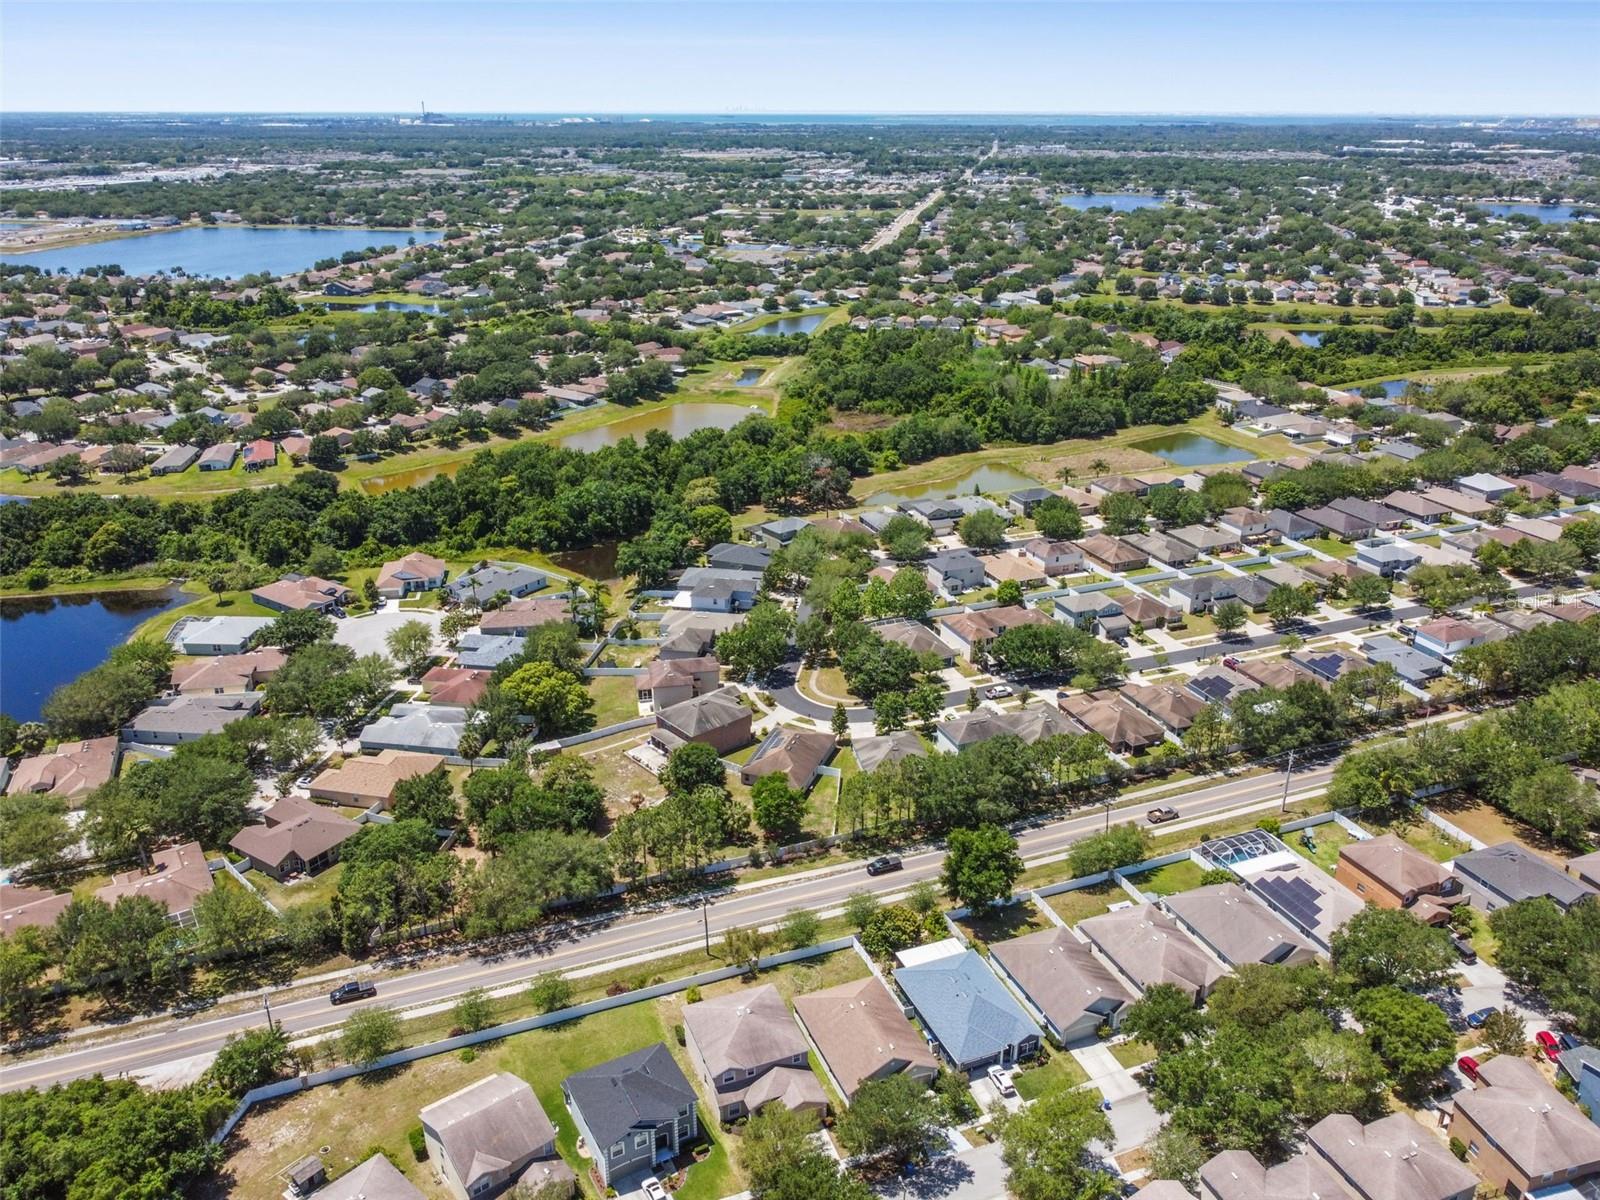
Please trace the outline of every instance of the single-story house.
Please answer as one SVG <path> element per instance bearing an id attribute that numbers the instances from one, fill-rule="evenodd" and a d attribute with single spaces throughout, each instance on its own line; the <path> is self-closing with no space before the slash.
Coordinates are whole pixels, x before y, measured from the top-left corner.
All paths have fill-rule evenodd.
<path id="1" fill-rule="evenodd" d="M 1045 737 L 1080 732 L 1058 709 L 1042 704 L 1033 704 L 1018 712 L 1000 712 L 985 708 L 960 714 L 940 724 L 935 732 L 935 748 L 944 753 L 956 753 L 968 746 L 1002 735 L 1014 736 L 1031 745 Z"/>
<path id="2" fill-rule="evenodd" d="M 212 890 L 213 883 L 209 865 L 198 842 L 190 842 L 154 851 L 148 868 L 114 874 L 111 882 L 95 890 L 95 897 L 110 906 L 126 896 L 141 896 L 167 909 L 168 919 L 177 924 L 191 927 L 196 923 L 193 908 L 198 899 Z"/>
<path id="3" fill-rule="evenodd" d="M 115 775 L 119 758 L 119 741 L 116 735 L 92 739 L 62 741 L 53 751 L 21 759 L 11 773 L 4 789 L 7 795 L 42 794 L 69 800 L 83 796 L 108 782 Z"/>
<path id="4" fill-rule="evenodd" d="M 456 665 L 463 669 L 492 671 L 503 663 L 520 656 L 526 648 L 526 639 L 522 636 L 494 633 L 476 632 L 462 635 L 456 642 Z"/>
<path id="5" fill-rule="evenodd" d="M 1371 536 L 1377 527 L 1372 521 L 1330 506 L 1321 506 L 1299 510 L 1298 515 L 1314 524 L 1327 534 L 1348 542 L 1352 542 Z"/>
<path id="6" fill-rule="evenodd" d="M 993 640 L 1008 630 L 1026 625 L 1046 625 L 1051 623 L 1050 617 L 1039 610 L 1019 605 L 1008 605 L 1000 607 L 959 612 L 940 619 L 940 629 L 944 640 L 972 661 L 978 660 Z"/>
<path id="7" fill-rule="evenodd" d="M 809 788 L 821 768 L 834 753 L 837 743 L 831 733 L 779 726 L 764 738 L 754 754 L 740 769 L 740 780 L 747 786 L 753 786 L 757 779 L 769 774 L 782 773 L 791 788 L 802 792 Z"/>
<path id="8" fill-rule="evenodd" d="M 1389 579 L 1404 575 L 1422 562 L 1423 556 L 1418 550 L 1405 541 L 1372 538 L 1357 542 L 1356 562 L 1374 573 Z"/>
<path id="9" fill-rule="evenodd" d="M 1282 536 L 1295 540 L 1318 537 L 1322 528 L 1303 515 L 1283 509 L 1272 509 L 1266 514 L 1271 528 Z"/>
<path id="10" fill-rule="evenodd" d="M 182 695 L 154 700 L 121 728 L 121 736 L 124 741 L 153 745 L 174 745 L 198 739 L 208 734 L 219 732 L 234 721 L 254 715 L 263 698 L 260 692 L 226 695 Z"/>
<path id="11" fill-rule="evenodd" d="M 1184 928 L 1230 966 L 1237 967 L 1249 963 L 1273 965 L 1297 965 L 1315 961 L 1316 949 L 1303 936 L 1279 919 L 1267 906 L 1235 882 L 1198 887 L 1163 898 L 1162 905 Z"/>
<path id="12" fill-rule="evenodd" d="M 1226 709 L 1241 695 L 1258 689 L 1260 685 L 1252 679 L 1220 663 L 1215 663 L 1204 668 L 1185 683 L 1187 689 L 1207 704 L 1215 703 Z"/>
<path id="13" fill-rule="evenodd" d="M 315 1200 L 424 1200 L 423 1196 L 393 1164 L 385 1154 L 377 1153 L 328 1184 L 315 1190 Z M 311 1161 L 320 1169 L 320 1161 L 313 1157 Z M 291 1170 L 291 1188 L 294 1188 L 294 1176 Z M 307 1196 L 307 1192 L 296 1191 L 297 1195 Z"/>
<path id="14" fill-rule="evenodd" d="M 970 949 L 893 970 L 893 978 L 915 1008 L 923 1024 L 937 1041 L 946 1058 L 961 1071 L 996 1063 L 1003 1065 L 1029 1058 L 1039 1049 L 1040 1033 L 1026 1013 L 975 951 Z"/>
<path id="15" fill-rule="evenodd" d="M 932 654 L 937 656 L 942 664 L 947 667 L 954 663 L 955 649 L 925 623 L 907 618 L 893 618 L 873 623 L 869 627 L 874 633 L 885 641 L 897 643 L 918 654 Z"/>
<path id="16" fill-rule="evenodd" d="M 1115 753 L 1134 753 L 1164 741 L 1163 727 L 1137 708 L 1122 702 L 1117 692 L 1061 693 L 1057 702 L 1062 712 L 1083 731 L 1100 735 Z"/>
<path id="17" fill-rule="evenodd" d="M 396 786 L 405 779 L 428 773 L 445 763 L 443 754 L 387 749 L 374 754 L 352 757 L 339 766 L 325 769 L 314 778 L 308 790 L 312 797 L 348 806 L 364 807 L 381 804 L 386 808 L 392 806 Z"/>
<path id="18" fill-rule="evenodd" d="M 1005 552 L 984 556 L 980 560 L 984 565 L 986 581 L 996 586 L 1008 582 L 1014 582 L 1024 588 L 1034 588 L 1043 586 L 1048 578 L 1042 567 L 1032 560 L 1014 551 Z"/>
<path id="19" fill-rule="evenodd" d="M 429 669 L 420 679 L 427 689 L 427 700 L 431 704 L 466 708 L 477 702 L 484 695 L 492 678 L 492 671 L 454 666 L 439 665 Z"/>
<path id="20" fill-rule="evenodd" d="M 199 456 L 198 469 L 202 471 L 218 471 L 231 469 L 240 449 L 237 442 L 221 442 L 206 448 Z"/>
<path id="21" fill-rule="evenodd" d="M 311 610 L 325 613 L 353 600 L 355 594 L 341 583 L 310 576 L 290 574 L 275 582 L 253 590 L 251 594 L 254 601 L 263 607 L 282 612 Z"/>
<path id="22" fill-rule="evenodd" d="M 1101 1025 L 1116 1029 L 1124 1008 L 1136 999 L 1134 992 L 1067 928 L 1052 928 L 989 945 L 991 963 L 1042 1017 L 1046 1031 L 1061 1046 L 1093 1039 Z"/>
<path id="23" fill-rule="evenodd" d="M 1194 562 L 1199 553 L 1190 545 L 1161 533 L 1131 533 L 1122 535 L 1120 539 L 1125 545 L 1147 556 L 1147 559 L 1173 567 L 1185 566 Z"/>
<path id="24" fill-rule="evenodd" d="M 1428 524 L 1433 524 L 1450 515 L 1451 510 L 1444 505 L 1429 499 L 1419 493 L 1407 491 L 1395 491 L 1384 497 L 1382 503 L 1389 508 Z"/>
<path id="25" fill-rule="evenodd" d="M 1486 473 L 1476 473 L 1456 480 L 1456 487 L 1468 495 L 1482 498 L 1486 502 L 1494 503 L 1511 496 L 1517 490 L 1514 482 Z"/>
<path id="26" fill-rule="evenodd" d="M 1079 933 L 1088 938 L 1098 951 L 1141 991 L 1162 983 L 1173 984 L 1199 1004 L 1227 972 L 1222 963 L 1206 951 L 1171 915 L 1152 905 L 1142 904 L 1114 910 L 1083 920 L 1076 926 Z"/>
<path id="27" fill-rule="evenodd" d="M 1407 514 L 1377 503 L 1352 497 L 1342 497 L 1330 501 L 1328 507 L 1333 510 L 1345 512 L 1361 520 L 1370 522 L 1377 530 L 1391 530 L 1400 528 L 1407 524 L 1409 519 Z"/>
<path id="28" fill-rule="evenodd" d="M 1118 690 L 1123 701 L 1151 717 L 1176 734 L 1186 731 L 1207 704 L 1192 693 L 1172 684 L 1127 684 Z"/>
<path id="29" fill-rule="evenodd" d="M 263 815 L 263 824 L 244 826 L 228 844 L 249 859 L 247 864 L 278 880 L 297 874 L 313 875 L 338 861 L 342 844 L 360 830 L 359 824 L 325 807 L 292 795 L 275 802 Z"/>
<path id="30" fill-rule="evenodd" d="M 447 573 L 447 564 L 441 559 L 419 552 L 413 552 L 383 564 L 376 578 L 376 586 L 381 597 L 397 598 L 417 592 L 427 591 L 443 586 Z"/>
<path id="31" fill-rule="evenodd" d="M 479 622 L 479 630 L 486 635 L 505 637 L 525 638 L 535 629 L 544 625 L 571 621 L 573 617 L 570 602 L 567 598 L 540 598 L 530 597 L 513 600 L 497 608 L 483 613 Z"/>
<path id="32" fill-rule="evenodd" d="M 772 560 L 772 550 L 768 547 L 722 542 L 710 547 L 705 553 L 705 565 L 713 569 L 764 572 Z"/>
<path id="33" fill-rule="evenodd" d="M 1273 589 L 1271 584 L 1255 575 L 1229 575 L 1218 573 L 1180 577 L 1169 583 L 1168 594 L 1184 612 L 1191 614 L 1206 613 L 1227 600 L 1237 600 L 1248 609 L 1261 609 Z"/>
<path id="34" fill-rule="evenodd" d="M 805 529 L 810 527 L 811 522 L 799 517 L 786 517 L 755 526 L 751 532 L 759 536 L 772 548 L 786 546 Z"/>
<path id="35" fill-rule="evenodd" d="M 899 762 L 911 757 L 925 757 L 928 752 L 925 744 L 917 734 L 909 730 L 897 730 L 885 735 L 866 737 L 855 739 L 852 747 L 858 766 L 863 773 L 871 773 L 887 762 Z"/>
<path id="36" fill-rule="evenodd" d="M 674 585 L 676 593 L 671 602 L 672 607 L 723 613 L 744 611 L 753 607 L 762 585 L 762 572 L 705 567 L 693 567 L 683 571 Z"/>
<path id="37" fill-rule="evenodd" d="M 903 1073 L 930 1083 L 938 1071 L 937 1059 L 878 977 L 870 976 L 828 989 L 794 996 L 794 1012 L 836 1087 L 848 1102 L 864 1083 Z"/>
<path id="38" fill-rule="evenodd" d="M 274 622 L 270 617 L 218 616 L 179 620 L 168 636 L 168 640 L 178 654 L 189 656 L 205 656 L 241 654 L 249 647 L 255 636 Z"/>
<path id="39" fill-rule="evenodd" d="M 1182 616 L 1179 610 L 1149 596 L 1136 593 L 1117 601 L 1123 614 L 1131 624 L 1137 624 L 1147 629 L 1179 624 Z"/>
<path id="40" fill-rule="evenodd" d="M 1470 518 L 1478 518 L 1486 516 L 1493 511 L 1494 504 L 1478 495 L 1470 495 L 1458 490 L 1435 486 L 1422 489 L 1418 494 L 1424 498 L 1447 509 L 1451 513 Z"/>
<path id="41" fill-rule="evenodd" d="M 0 936 L 5 936 L 25 927 L 47 929 L 55 924 L 60 915 L 72 902 L 75 896 L 70 892 L 52 892 L 45 889 L 20 886 L 14 884 L 0 883 Z"/>
<path id="42" fill-rule="evenodd" d="M 185 470 L 196 462 L 200 455 L 199 449 L 189 445 L 178 445 L 172 447 L 163 453 L 151 464 L 149 469 L 151 474 L 157 476 L 179 473 Z"/>
<path id="43" fill-rule="evenodd" d="M 1564 872 L 1516 842 L 1508 841 L 1480 850 L 1473 850 L 1456 857 L 1451 866 L 1462 882 L 1475 907 L 1491 912 L 1521 900 L 1544 896 L 1552 900 L 1563 912 L 1585 897 L 1597 895 L 1597 889 Z"/>
<path id="44" fill-rule="evenodd" d="M 454 756 L 467 723 L 465 711 L 459 707 L 418 702 L 406 702 L 393 705 L 388 715 L 375 720 L 360 732 L 359 741 L 363 751 L 395 750 Z"/>
<path id="45" fill-rule="evenodd" d="M 1123 572 L 1135 570 L 1148 564 L 1148 556 L 1119 539 L 1102 533 L 1096 533 L 1079 540 L 1077 544 L 1081 551 L 1113 572 Z"/>
<path id="46" fill-rule="evenodd" d="M 828 1106 L 825 1092 L 809 1065 L 807 1042 L 776 987 L 767 984 L 688 1004 L 682 1009 L 685 1047 L 706 1088 L 715 1099 L 720 1119 L 728 1122 L 758 1112 L 768 1104 L 778 1103 L 792 1111 L 824 1112 Z"/>
<path id="47" fill-rule="evenodd" d="M 1241 536 L 1232 530 L 1198 525 L 1190 525 L 1167 530 L 1167 536 L 1191 547 L 1195 553 L 1210 555 L 1229 552 L 1239 549 L 1241 545 Z"/>
<path id="48" fill-rule="evenodd" d="M 1320 1156 L 1359 1200 L 1473 1200 L 1479 1182 L 1474 1173 L 1456 1159 L 1439 1139 L 1422 1133 L 1415 1116 L 1405 1112 L 1395 1112 L 1363 1127 L 1355 1117 L 1336 1112 L 1313 1125 L 1307 1133 L 1312 1155 Z M 1330 1200 L 1342 1193 L 1336 1191 L 1327 1194 Z"/>
<path id="49" fill-rule="evenodd" d="M 1570 859 L 1565 863 L 1565 871 L 1585 885 L 1600 891 L 1600 850 Z"/>
<path id="50" fill-rule="evenodd" d="M 488 562 L 466 571 L 445 586 L 446 597 L 453 603 L 471 602 L 481 607 L 484 602 L 503 592 L 515 599 L 543 589 L 549 585 L 550 579 L 544 572 L 522 564 L 498 562 Z"/>
<path id="51" fill-rule="evenodd" d="M 562 1084 L 563 1096 L 603 1183 L 607 1184 L 674 1157 L 698 1137 L 697 1096 L 665 1045 L 658 1043 L 566 1077 Z"/>
<path id="52" fill-rule="evenodd" d="M 1371 664 L 1385 663 L 1393 668 L 1400 679 L 1415 686 L 1420 686 L 1442 674 L 1445 667 L 1440 659 L 1416 650 L 1392 636 L 1382 635 L 1364 640 L 1360 648 Z"/>
<path id="53" fill-rule="evenodd" d="M 242 654 L 215 656 L 178 664 L 173 667 L 171 677 L 173 689 L 181 694 L 219 694 L 254 691 L 264 686 L 286 663 L 287 655 L 278 647 L 262 647 Z"/>

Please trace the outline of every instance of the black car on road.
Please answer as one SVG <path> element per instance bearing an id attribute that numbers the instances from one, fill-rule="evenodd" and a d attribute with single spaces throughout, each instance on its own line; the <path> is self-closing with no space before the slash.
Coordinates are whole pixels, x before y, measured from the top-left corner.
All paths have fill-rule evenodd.
<path id="1" fill-rule="evenodd" d="M 378 991 L 373 983 L 361 981 L 350 981 L 339 986 L 330 993 L 330 1002 L 334 1005 L 375 997 Z"/>
<path id="2" fill-rule="evenodd" d="M 868 862 L 866 868 L 868 874 L 874 876 L 901 869 L 903 864 L 899 855 L 882 855 Z"/>

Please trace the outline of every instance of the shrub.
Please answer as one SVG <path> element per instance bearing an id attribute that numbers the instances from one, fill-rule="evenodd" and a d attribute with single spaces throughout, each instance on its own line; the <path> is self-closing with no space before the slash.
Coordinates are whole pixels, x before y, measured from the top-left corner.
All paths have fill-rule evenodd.
<path id="1" fill-rule="evenodd" d="M 1468 1156 L 1468 1148 L 1464 1142 L 1460 1139 L 1452 1136 L 1449 1140 L 1449 1148 L 1452 1154 L 1460 1161 L 1465 1162 Z"/>
<path id="2" fill-rule="evenodd" d="M 425 1161 L 427 1157 L 427 1147 L 423 1129 L 420 1124 L 409 1128 L 407 1136 L 415 1161 L 420 1162 Z"/>
<path id="3" fill-rule="evenodd" d="M 1281 833 L 1281 823 L 1278 818 L 1271 816 L 1267 816 L 1260 819 L 1257 823 L 1257 828 L 1265 831 L 1277 836 Z"/>
<path id="4" fill-rule="evenodd" d="M 686 1046 L 686 1035 L 683 1023 L 675 1023 L 673 1027 L 674 1035 L 678 1045 L 681 1047 Z"/>
<path id="5" fill-rule="evenodd" d="M 692 985 L 686 990 L 685 997 L 685 1002 L 691 1004 L 700 1002 L 702 998 L 702 994 L 700 988 L 696 985 Z"/>
<path id="6" fill-rule="evenodd" d="M 535 978 L 528 989 L 529 1000 L 540 1013 L 549 1013 L 565 1007 L 571 1002 L 572 988 L 570 982 L 555 972 L 546 972 Z M 607 988 L 607 996 L 619 995 L 628 990 L 627 985 L 618 980 Z"/>

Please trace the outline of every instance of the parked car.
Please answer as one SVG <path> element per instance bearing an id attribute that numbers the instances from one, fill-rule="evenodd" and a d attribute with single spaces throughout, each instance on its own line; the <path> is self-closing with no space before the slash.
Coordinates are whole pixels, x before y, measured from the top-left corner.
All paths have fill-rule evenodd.
<path id="1" fill-rule="evenodd" d="M 1552 1062 L 1556 1061 L 1563 1049 L 1556 1034 L 1546 1029 L 1535 1033 L 1534 1040 L 1546 1057 Z"/>
<path id="2" fill-rule="evenodd" d="M 349 981 L 339 986 L 330 993 L 330 1002 L 334 1005 L 375 997 L 378 991 L 373 983 L 362 981 Z"/>
<path id="3" fill-rule="evenodd" d="M 1177 819 L 1180 813 L 1172 806 L 1157 806 L 1147 811 L 1147 820 L 1152 824 L 1158 824 Z"/>
<path id="4" fill-rule="evenodd" d="M 1451 935 L 1451 942 L 1461 961 L 1468 964 L 1477 963 L 1477 953 L 1469 940 L 1458 935 Z"/>
<path id="5" fill-rule="evenodd" d="M 985 697 L 991 700 L 995 700 L 1012 696 L 1014 693 L 1013 689 L 1008 685 L 1002 684 L 998 684 L 988 687 L 985 691 Z"/>
<path id="6" fill-rule="evenodd" d="M 1469 1027 L 1475 1029 L 1481 1028 L 1491 1016 L 1499 1010 L 1493 1006 L 1480 1009 L 1468 1014 L 1465 1021 Z"/>
<path id="7" fill-rule="evenodd" d="M 1555 1035 L 1562 1052 L 1587 1044 L 1584 1039 L 1574 1034 L 1563 1031 L 1556 1031 Z"/>
<path id="8" fill-rule="evenodd" d="M 1016 1089 L 1010 1072 L 996 1064 L 988 1067 L 986 1073 L 988 1079 L 1000 1096 L 1005 1097 L 1011 1097 L 1016 1095 Z"/>
<path id="9" fill-rule="evenodd" d="M 869 861 L 866 867 L 867 873 L 874 876 L 901 869 L 903 864 L 900 855 L 883 855 Z"/>
<path id="10" fill-rule="evenodd" d="M 1237 670 L 1240 665 L 1240 660 L 1235 657 L 1227 656 L 1222 659 L 1222 665 L 1231 670 Z"/>
<path id="11" fill-rule="evenodd" d="M 1475 1083 L 1479 1081 L 1479 1065 L 1477 1060 L 1469 1055 L 1464 1055 L 1458 1059 L 1457 1065 L 1463 1075 Z"/>
<path id="12" fill-rule="evenodd" d="M 666 1190 L 658 1178 L 654 1176 L 647 1176 L 640 1187 L 647 1200 L 667 1200 Z"/>

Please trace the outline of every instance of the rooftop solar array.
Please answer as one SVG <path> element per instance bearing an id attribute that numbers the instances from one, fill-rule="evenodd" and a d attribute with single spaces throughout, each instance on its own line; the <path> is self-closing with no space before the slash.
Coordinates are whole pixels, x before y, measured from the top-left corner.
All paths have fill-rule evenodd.
<path id="1" fill-rule="evenodd" d="M 1299 876 L 1283 877 L 1267 872 L 1253 881 L 1253 886 L 1293 921 L 1307 930 L 1317 930 L 1322 920 L 1322 895 L 1310 882 Z"/>

